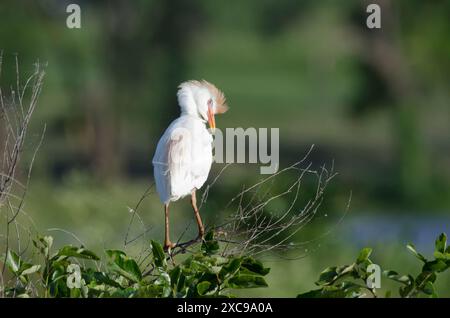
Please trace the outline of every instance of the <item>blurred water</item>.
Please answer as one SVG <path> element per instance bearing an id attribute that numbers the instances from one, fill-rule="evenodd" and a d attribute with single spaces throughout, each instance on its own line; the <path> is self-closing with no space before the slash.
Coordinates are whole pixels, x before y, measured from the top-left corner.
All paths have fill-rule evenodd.
<path id="1" fill-rule="evenodd" d="M 450 235 L 450 213 L 446 213 L 441 215 L 434 215 L 428 216 L 425 214 L 420 215 L 416 214 L 410 215 L 400 214 L 395 214 L 389 215 L 377 213 L 372 213 L 368 214 L 364 214 L 350 218 L 343 224 L 343 230 L 346 239 L 350 242 L 352 242 L 360 248 L 364 246 L 372 246 L 375 244 L 392 244 L 392 242 L 397 242 L 403 245 L 409 243 L 413 243 L 417 249 L 426 253 L 432 253 L 435 239 L 440 233 L 444 232 Z"/>

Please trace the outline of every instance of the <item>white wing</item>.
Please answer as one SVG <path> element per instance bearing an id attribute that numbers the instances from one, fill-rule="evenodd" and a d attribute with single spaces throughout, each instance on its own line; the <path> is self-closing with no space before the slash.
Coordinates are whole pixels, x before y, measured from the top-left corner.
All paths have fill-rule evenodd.
<path id="1" fill-rule="evenodd" d="M 157 188 L 161 201 L 167 203 L 172 200 L 176 200 L 181 197 L 189 194 L 192 189 L 192 178 L 191 174 L 192 156 L 192 140 L 191 133 L 186 129 L 182 127 L 175 127 L 172 129 L 168 129 L 159 142 L 157 148 L 153 161 L 154 169 L 154 174 Z"/>
<path id="2" fill-rule="evenodd" d="M 167 173 L 169 176 L 171 192 L 173 196 L 177 197 L 183 196 L 190 193 L 192 185 L 191 176 L 192 154 L 192 150 L 191 146 L 192 140 L 189 130 L 182 128 L 175 128 L 168 143 L 168 153 L 167 157 L 168 167 Z"/>

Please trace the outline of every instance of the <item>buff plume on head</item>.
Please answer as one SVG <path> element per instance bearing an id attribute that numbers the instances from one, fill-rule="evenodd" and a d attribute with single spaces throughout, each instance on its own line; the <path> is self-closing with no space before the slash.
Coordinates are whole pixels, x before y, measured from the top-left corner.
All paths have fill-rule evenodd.
<path id="1" fill-rule="evenodd" d="M 214 114 L 220 114 L 225 113 L 228 109 L 228 107 L 224 93 L 213 84 L 205 80 L 197 81 L 199 80 L 189 80 L 179 85 L 179 89 L 177 94 L 178 98 L 178 102 L 183 113 L 194 114 L 198 112 L 202 115 L 205 113 L 207 104 L 210 98 L 213 100 L 213 106 Z"/>

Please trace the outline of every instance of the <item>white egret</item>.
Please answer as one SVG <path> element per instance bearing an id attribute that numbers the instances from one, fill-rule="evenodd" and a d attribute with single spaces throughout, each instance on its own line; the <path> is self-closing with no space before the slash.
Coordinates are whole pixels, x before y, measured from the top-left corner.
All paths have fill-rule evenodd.
<path id="1" fill-rule="evenodd" d="M 177 93 L 178 103 L 181 109 L 181 115 L 171 123 L 159 140 L 152 162 L 154 167 L 154 177 L 158 194 L 164 205 L 165 221 L 165 231 L 164 248 L 168 250 L 176 246 L 170 241 L 169 228 L 169 203 L 172 202 L 191 194 L 191 201 L 198 227 L 198 238 L 204 238 L 204 228 L 196 202 L 196 190 L 200 189 L 207 179 L 212 163 L 212 134 L 215 128 L 215 114 L 220 114 L 226 112 L 228 108 L 224 94 L 215 86 L 205 80 L 201 81 L 191 80 L 181 84 Z M 209 122 L 210 132 L 204 125 Z"/>

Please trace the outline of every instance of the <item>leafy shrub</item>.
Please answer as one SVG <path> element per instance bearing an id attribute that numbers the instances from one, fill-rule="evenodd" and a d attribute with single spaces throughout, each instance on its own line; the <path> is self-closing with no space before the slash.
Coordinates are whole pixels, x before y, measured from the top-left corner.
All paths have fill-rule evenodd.
<path id="1" fill-rule="evenodd" d="M 52 252 L 53 238 L 49 236 L 36 238 L 33 244 L 40 257 L 40 264 L 31 264 L 9 249 L 6 256 L 6 265 L 13 277 L 8 286 L 4 287 L 4 294 L 9 297 L 28 297 L 32 296 L 77 298 L 82 297 L 231 297 L 231 290 L 248 288 L 267 287 L 264 277 L 270 272 L 261 262 L 251 257 L 239 255 L 225 256 L 221 255 L 219 242 L 214 239 L 214 234 L 210 232 L 197 250 L 179 264 L 164 252 L 160 244 L 151 240 L 151 260 L 145 267 L 139 266 L 137 261 L 121 250 L 105 250 L 106 261 L 102 261 L 95 253 L 82 247 L 64 246 L 56 252 Z M 316 283 L 320 288 L 298 295 L 299 298 L 354 298 L 370 296 L 377 297 L 376 289 L 365 284 L 373 273 L 367 269 L 373 263 L 370 257 L 372 248 L 363 248 L 353 264 L 328 267 L 320 275 Z M 447 237 L 443 232 L 436 240 L 435 245 L 434 258 L 429 260 L 417 251 L 411 243 L 406 247 L 423 264 L 421 272 L 416 275 L 408 274 L 402 275 L 392 270 L 383 271 L 383 276 L 400 284 L 398 295 L 405 298 L 416 297 L 439 297 L 434 285 L 439 274 L 450 268 L 450 246 L 447 246 Z M 387 290 L 386 297 L 390 297 L 393 293 Z"/>
<path id="2" fill-rule="evenodd" d="M 321 288 L 298 295 L 299 298 L 331 298 L 339 297 L 354 298 L 367 296 L 367 291 L 372 297 L 377 297 L 376 289 L 368 286 L 366 283 L 372 272 L 368 272 L 368 266 L 374 263 L 369 258 L 372 252 L 372 248 L 363 248 L 355 262 L 350 265 L 337 266 L 329 267 L 322 272 L 316 284 Z M 391 269 L 383 272 L 384 276 L 392 280 L 401 284 L 399 291 L 399 296 L 404 298 L 419 297 L 438 297 L 434 284 L 437 278 L 437 274 L 446 271 L 450 266 L 450 246 L 447 246 L 447 236 L 443 232 L 435 241 L 434 259 L 429 260 L 419 253 L 412 244 L 407 244 L 407 249 L 423 263 L 421 272 L 414 277 L 412 274 L 401 275 Z M 385 296 L 389 297 L 393 294 L 389 290 Z"/>
<path id="3" fill-rule="evenodd" d="M 167 256 L 158 242 L 151 240 L 151 261 L 145 269 L 140 267 L 137 261 L 121 250 L 105 250 L 107 261 L 103 263 L 95 253 L 82 247 L 64 246 L 56 252 L 52 253 L 53 240 L 51 236 L 40 237 L 33 241 L 35 247 L 42 260 L 42 264 L 34 264 L 28 263 L 12 251 L 8 251 L 6 259 L 6 266 L 14 277 L 12 286 L 5 287 L 5 295 L 9 297 L 27 297 L 43 293 L 43 297 L 70 297 L 74 298 L 83 297 L 231 297 L 230 290 L 237 289 L 263 287 L 267 286 L 264 276 L 269 273 L 269 269 L 256 259 L 246 256 L 220 256 L 220 247 L 211 231 L 206 237 L 198 251 L 188 256 L 184 261 L 177 265 L 174 260 Z M 89 265 L 85 265 L 83 261 L 88 261 Z"/>

